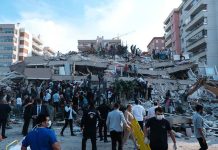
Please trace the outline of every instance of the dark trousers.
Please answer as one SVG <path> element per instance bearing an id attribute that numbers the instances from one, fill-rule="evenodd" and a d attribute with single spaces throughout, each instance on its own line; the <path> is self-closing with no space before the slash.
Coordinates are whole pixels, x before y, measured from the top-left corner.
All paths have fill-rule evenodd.
<path id="1" fill-rule="evenodd" d="M 110 133 L 111 137 L 112 145 L 112 150 L 116 150 L 117 144 L 118 141 L 118 150 L 123 150 L 122 139 L 122 132 L 111 131 Z"/>
<path id="2" fill-rule="evenodd" d="M 0 126 L 2 129 L 2 135 L 1 133 L 2 137 L 5 137 L 5 131 L 7 120 L 5 119 L 1 119 L 0 122 Z"/>
<path id="3" fill-rule="evenodd" d="M 22 131 L 22 133 L 25 137 L 27 135 L 30 122 L 31 118 L 24 118 L 24 123 Z"/>
<path id="4" fill-rule="evenodd" d="M 139 124 L 143 132 L 143 121 L 138 121 Z"/>
<path id="5" fill-rule="evenodd" d="M 107 138 L 107 131 L 106 120 L 101 120 L 99 123 L 99 133 L 100 139 L 103 139 L 102 130 L 104 127 L 104 139 L 106 142 Z"/>
<path id="6" fill-rule="evenodd" d="M 85 132 L 87 131 L 84 131 L 82 141 L 82 150 L 86 150 L 86 143 L 89 137 L 91 140 L 92 146 L 92 150 L 97 150 L 96 141 L 96 132 L 91 133 L 93 134 L 89 133 L 89 134 Z"/>
<path id="7" fill-rule="evenodd" d="M 203 138 L 197 138 L 197 139 L 199 143 L 201 148 L 198 150 L 207 150 L 208 148 L 208 147 L 207 143 L 203 143 Z"/>
<path id="8" fill-rule="evenodd" d="M 150 146 L 151 150 L 168 150 L 168 146 L 167 145 L 165 146 L 158 145 L 157 143 L 153 144 L 150 143 Z"/>
<path id="9" fill-rule="evenodd" d="M 71 134 L 73 134 L 73 120 L 71 119 L 65 119 L 65 123 L 63 128 L 62 129 L 61 133 L 63 134 L 63 133 L 65 129 L 68 125 L 69 123 Z"/>

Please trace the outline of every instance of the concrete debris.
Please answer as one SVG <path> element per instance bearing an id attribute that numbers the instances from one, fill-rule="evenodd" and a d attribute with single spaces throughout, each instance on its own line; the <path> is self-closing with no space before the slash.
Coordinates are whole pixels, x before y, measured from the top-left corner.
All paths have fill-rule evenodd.
<path id="1" fill-rule="evenodd" d="M 99 89 L 103 87 L 110 88 L 116 80 L 121 80 L 127 82 L 135 82 L 138 86 L 142 87 L 151 85 L 152 89 L 150 101 L 146 101 L 146 96 L 142 99 L 142 103 L 145 108 L 150 108 L 154 101 L 158 101 L 160 105 L 165 106 L 166 93 L 169 89 L 172 101 L 172 108 L 170 108 L 170 115 L 166 115 L 166 117 L 175 128 L 181 127 L 192 123 L 190 116 L 192 115 L 194 106 L 197 103 L 201 103 L 204 105 L 207 115 L 204 116 L 205 126 L 211 135 L 215 135 L 215 130 L 217 133 L 218 124 L 217 120 L 218 116 L 218 82 L 215 80 L 217 75 L 216 67 L 211 74 L 211 68 L 201 67 L 187 60 L 163 60 L 153 59 L 149 56 L 138 56 L 128 53 L 122 56 L 105 54 L 104 55 L 87 53 L 74 52 L 70 52 L 66 54 L 59 54 L 55 57 L 50 58 L 46 58 L 42 56 L 38 56 L 28 57 L 22 62 L 14 64 L 9 68 L 13 71 L 0 80 L 0 86 L 5 88 L 9 87 L 13 89 L 14 85 L 14 80 L 19 80 L 24 82 L 28 82 L 34 80 L 38 80 L 42 81 L 46 80 L 59 81 L 72 81 L 84 83 L 90 80 L 92 87 L 99 87 Z M 190 130 L 191 126 L 185 128 L 185 134 L 175 132 L 176 137 L 183 137 L 184 135 L 191 137 L 192 135 Z M 79 127 L 74 127 L 75 131 L 80 132 Z M 58 122 L 61 124 L 64 122 Z"/>

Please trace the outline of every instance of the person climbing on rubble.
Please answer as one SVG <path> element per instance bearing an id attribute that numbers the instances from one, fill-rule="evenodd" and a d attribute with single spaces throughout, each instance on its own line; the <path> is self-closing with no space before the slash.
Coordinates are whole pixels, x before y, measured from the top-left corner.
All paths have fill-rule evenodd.
<path id="1" fill-rule="evenodd" d="M 147 88 L 148 96 L 148 100 L 152 100 L 152 92 L 153 90 L 152 85 L 149 85 L 148 90 Z"/>
<path id="2" fill-rule="evenodd" d="M 165 113 L 172 113 L 172 111 L 173 103 L 172 103 L 170 90 L 169 89 L 166 93 L 165 102 L 164 100 L 165 106 Z"/>
<path id="3" fill-rule="evenodd" d="M 204 131 L 203 127 L 204 129 L 204 123 L 203 119 L 201 115 L 203 114 L 203 106 L 198 104 L 198 106 L 197 104 L 195 108 L 196 110 L 196 111 L 192 118 L 193 119 L 194 131 L 195 136 L 197 139 L 199 143 L 201 148 L 198 150 L 206 150 L 208 149 L 208 145 L 207 144 L 205 135 Z"/>

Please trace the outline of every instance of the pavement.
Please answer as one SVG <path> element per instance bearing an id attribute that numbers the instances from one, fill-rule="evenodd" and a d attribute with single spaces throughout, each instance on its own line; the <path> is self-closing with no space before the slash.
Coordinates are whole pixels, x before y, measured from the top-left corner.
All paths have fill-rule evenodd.
<path id="1" fill-rule="evenodd" d="M 70 132 L 69 128 L 66 128 L 64 132 L 64 136 L 60 136 L 61 126 L 53 126 L 53 130 L 54 129 L 57 136 L 57 138 L 61 145 L 62 150 L 81 150 L 81 146 L 82 136 L 81 132 L 76 132 L 77 136 L 70 136 Z M 22 125 L 22 123 L 18 124 L 12 124 L 10 125 L 14 128 L 6 130 L 6 136 L 9 137 L 5 139 L 0 142 L 0 150 L 5 150 L 6 145 L 10 143 L 15 140 L 17 140 L 20 142 L 22 141 L 23 137 L 21 133 Z M 199 145 L 196 139 L 194 138 L 177 138 L 177 150 L 194 150 L 199 149 Z M 211 136 L 207 138 L 208 146 L 209 144 L 209 149 L 207 150 L 218 150 L 218 138 L 216 137 Z M 99 137 L 97 140 L 97 146 L 98 150 L 111 150 L 111 142 L 107 143 L 102 142 L 104 141 L 99 141 Z M 124 145 L 124 150 L 134 150 L 134 146 L 131 140 L 128 140 L 127 144 Z M 173 145 L 171 140 L 169 137 L 169 150 L 173 150 Z M 91 143 L 89 139 L 87 142 L 87 150 L 91 150 Z M 110 137 L 108 139 L 110 142 Z"/>

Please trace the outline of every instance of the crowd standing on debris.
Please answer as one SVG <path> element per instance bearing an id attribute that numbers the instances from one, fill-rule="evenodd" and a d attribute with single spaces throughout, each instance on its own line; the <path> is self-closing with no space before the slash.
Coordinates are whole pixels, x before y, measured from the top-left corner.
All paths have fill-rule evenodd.
<path id="1" fill-rule="evenodd" d="M 128 104 L 127 107 L 123 106 L 120 102 L 116 100 L 112 89 L 110 88 L 105 91 L 106 95 L 104 95 L 100 88 L 91 88 L 90 84 L 86 80 L 79 82 L 68 82 L 64 81 L 58 82 L 37 82 L 19 86 L 13 91 L 1 91 L 0 110 L 0 123 L 2 130 L 2 139 L 6 138 L 5 129 L 9 120 L 9 116 L 23 117 L 24 125 L 23 123 L 22 133 L 25 137 L 22 143 L 22 150 L 24 150 L 29 146 L 33 149 L 40 149 L 44 146 L 49 149 L 60 149 L 60 146 L 52 129 L 52 122 L 60 120 L 64 120 L 65 122 L 60 133 L 61 136 L 64 136 L 64 130 L 69 124 L 71 136 L 77 136 L 73 131 L 73 124 L 77 123 L 80 114 L 82 114 L 82 118 L 79 123 L 83 134 L 82 141 L 82 150 L 86 150 L 86 141 L 91 138 L 92 150 L 96 150 L 97 129 L 99 129 L 99 133 L 100 141 L 109 142 L 107 136 L 108 130 L 110 133 L 112 150 L 116 150 L 117 149 L 122 150 L 127 140 L 131 138 L 137 150 L 138 145 L 132 131 L 131 121 L 135 118 L 142 129 L 139 130 L 144 131 L 145 144 L 150 144 L 151 150 L 168 150 L 167 134 L 169 133 L 174 143 L 174 149 L 177 149 L 176 142 L 172 129 L 168 121 L 164 117 L 164 112 L 158 101 L 154 102 L 154 105 L 147 110 L 142 106 L 139 97 L 148 97 L 145 99 L 152 101 L 152 91 L 153 89 L 151 85 L 148 86 L 148 82 L 139 83 L 145 88 L 141 92 L 137 91 L 132 95 L 136 104 Z M 195 133 L 196 137 L 200 143 L 201 149 L 207 149 L 207 145 L 205 137 L 203 133 L 203 121 L 200 115 L 204 107 L 196 106 L 196 113 L 193 117 Z M 165 112 L 169 112 L 172 113 L 171 106 L 172 108 L 170 91 L 167 91 L 165 99 Z M 28 131 L 29 125 L 32 120 L 32 131 Z M 48 139 L 44 140 L 43 136 L 49 137 Z M 8 114 L 13 110 L 11 115 Z"/>

